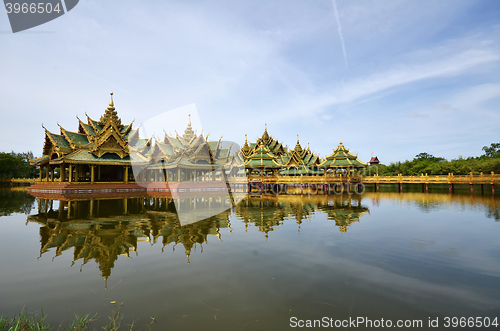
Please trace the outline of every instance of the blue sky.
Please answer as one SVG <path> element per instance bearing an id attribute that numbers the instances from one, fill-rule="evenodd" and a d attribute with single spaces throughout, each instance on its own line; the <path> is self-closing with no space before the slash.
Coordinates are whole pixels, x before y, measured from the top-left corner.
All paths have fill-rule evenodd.
<path id="1" fill-rule="evenodd" d="M 384 163 L 413 158 L 417 153 L 424 152 L 450 159 L 462 156 L 479 156 L 483 146 L 500 141 L 500 1 L 354 1 L 332 0 L 298 1 L 105 1 L 81 0 L 74 9 L 56 20 L 23 32 L 12 34 L 6 13 L 0 14 L 0 151 L 31 151 L 41 156 L 44 134 L 41 124 L 54 133 L 59 131 L 57 123 L 69 130 L 77 130 L 77 115 L 84 121 L 86 113 L 97 120 L 107 106 L 110 91 L 114 92 L 115 106 L 122 121 L 140 123 L 172 109 L 195 103 L 204 130 L 212 139 L 220 137 L 243 144 L 245 132 L 251 141 L 262 135 L 266 122 L 270 134 L 290 147 L 295 146 L 297 133 L 303 146 L 310 142 L 311 149 L 325 158 L 341 141 L 364 161 L 370 160 L 372 151 Z"/>

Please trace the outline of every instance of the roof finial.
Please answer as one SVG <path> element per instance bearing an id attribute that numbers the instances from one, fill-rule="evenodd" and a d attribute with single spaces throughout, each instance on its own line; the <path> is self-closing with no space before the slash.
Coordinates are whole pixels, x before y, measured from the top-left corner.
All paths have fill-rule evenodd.
<path id="1" fill-rule="evenodd" d="M 299 134 L 297 134 L 297 143 L 299 143 Z"/>
<path id="2" fill-rule="evenodd" d="M 247 134 L 245 134 L 245 143 L 247 143 Z"/>
<path id="3" fill-rule="evenodd" d="M 188 122 L 188 126 L 191 126 L 191 122 L 190 118 L 191 114 L 188 114 L 188 119 L 189 117 Z"/>
<path id="4" fill-rule="evenodd" d="M 109 105 L 107 109 L 110 110 L 115 110 L 113 99 L 113 92 L 110 92 L 110 101 Z"/>

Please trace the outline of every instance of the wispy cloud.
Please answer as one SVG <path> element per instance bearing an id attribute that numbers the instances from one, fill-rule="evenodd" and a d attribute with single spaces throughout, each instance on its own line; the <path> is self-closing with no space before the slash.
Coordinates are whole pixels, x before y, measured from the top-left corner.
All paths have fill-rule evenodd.
<path id="1" fill-rule="evenodd" d="M 409 112 L 405 114 L 406 117 L 415 118 L 428 118 L 429 116 L 429 114 L 425 114 L 416 112 Z"/>
<path id="2" fill-rule="evenodd" d="M 342 49 L 344 57 L 346 69 L 348 69 L 347 55 L 345 45 L 344 39 L 342 31 L 342 28 L 339 16 L 336 0 L 332 0 L 333 8 L 337 26 L 338 33 L 340 38 Z"/>

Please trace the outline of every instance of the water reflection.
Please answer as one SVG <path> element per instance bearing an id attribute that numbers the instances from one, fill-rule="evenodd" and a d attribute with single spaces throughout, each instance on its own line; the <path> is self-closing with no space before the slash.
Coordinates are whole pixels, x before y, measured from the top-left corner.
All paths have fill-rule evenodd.
<path id="1" fill-rule="evenodd" d="M 13 188 L 0 188 L 0 216 L 7 216 L 13 213 L 18 213 L 29 214 L 32 208 L 36 198 L 26 193 L 27 189 L 26 187 L 15 187 Z"/>
<path id="2" fill-rule="evenodd" d="M 359 195 L 344 195 L 332 195 L 328 196 L 322 195 L 305 195 L 249 197 L 237 206 L 234 211 L 237 217 L 245 223 L 246 230 L 250 224 L 256 227 L 268 237 L 270 231 L 272 231 L 286 220 L 294 219 L 300 229 L 301 225 L 304 220 L 310 220 L 312 215 L 319 212 L 326 214 L 328 220 L 335 221 L 336 225 L 342 233 L 346 232 L 348 228 L 352 223 L 359 222 L 359 217 L 366 213 L 369 213 L 369 209 L 361 204 L 362 197 Z"/>
<path id="3" fill-rule="evenodd" d="M 102 276 L 105 280 L 111 275 L 111 271 L 120 255 L 129 257 L 131 252 L 137 252 L 138 242 L 144 241 L 154 244 L 162 242 L 162 252 L 166 246 L 172 245 L 173 249 L 179 244 L 183 246 L 188 264 L 193 249 L 198 245 L 203 253 L 203 244 L 208 242 L 209 236 L 214 236 L 221 240 L 220 228 L 231 229 L 231 209 L 204 220 L 187 224 L 181 224 L 175 210 L 175 206 L 185 206 L 195 210 L 199 208 L 206 210 L 212 208 L 220 208 L 228 202 L 223 199 L 211 198 L 193 198 L 175 202 L 170 198 L 144 197 L 133 198 L 78 200 L 58 200 L 38 199 L 38 214 L 29 216 L 27 221 L 40 224 L 40 256 L 54 249 L 56 257 L 73 248 L 73 264 L 77 261 L 83 261 L 82 266 L 93 259 L 99 266 Z M 296 220 L 299 230 L 303 220 L 310 219 L 313 214 L 319 212 L 325 213 L 328 219 L 335 221 L 341 232 L 345 232 L 351 223 L 359 221 L 359 217 L 368 212 L 368 208 L 362 206 L 360 197 L 353 199 L 349 196 L 271 196 L 267 197 L 248 197 L 235 207 L 232 211 L 237 218 L 245 223 L 245 230 L 250 226 L 255 226 L 268 237 L 268 233 L 287 220 Z"/>
<path id="4" fill-rule="evenodd" d="M 207 237 L 212 234 L 220 239 L 219 228 L 230 228 L 229 217 L 229 210 L 204 220 L 190 224 L 181 225 L 177 216 L 172 199 L 162 198 L 142 197 L 138 198 L 110 199 L 101 199 L 73 201 L 58 201 L 39 199 L 39 213 L 28 217 L 28 222 L 35 222 L 43 225 L 40 229 L 40 256 L 54 248 L 57 256 L 73 247 L 73 264 L 79 260 L 83 261 L 82 266 L 92 259 L 99 265 L 103 279 L 108 279 L 119 255 L 130 256 L 130 252 L 137 252 L 138 241 L 146 241 L 154 244 L 161 242 L 164 246 L 182 244 L 185 251 L 188 264 L 191 251 L 198 243 L 203 251 L 202 244 L 208 242 Z M 225 202 L 215 199 L 206 202 L 202 199 L 193 199 L 189 201 L 179 201 L 180 204 L 197 203 L 201 206 L 208 205 L 218 207 Z M 58 209 L 53 208 L 57 203 Z"/>
<path id="5" fill-rule="evenodd" d="M 430 212 L 447 205 L 462 209 L 468 206 L 473 206 L 484 207 L 486 215 L 486 217 L 495 219 L 496 221 L 500 221 L 500 209 L 499 211 L 500 200 L 493 196 L 473 196 L 465 194 L 453 194 L 431 193 L 404 193 L 380 192 L 376 193 L 372 192 L 366 192 L 363 196 L 366 200 L 371 201 L 371 204 L 375 206 L 379 204 L 380 200 L 393 200 L 398 201 L 401 203 L 408 203 L 413 204 L 423 212 Z"/>
<path id="6" fill-rule="evenodd" d="M 499 221 L 499 212 L 495 198 L 437 194 L 409 193 L 365 193 L 364 195 L 258 196 L 249 196 L 233 208 L 201 221 L 181 224 L 176 213 L 176 205 L 196 211 L 198 207 L 205 211 L 211 208 L 225 208 L 229 202 L 222 198 L 211 197 L 187 198 L 174 202 L 172 198 L 158 197 L 133 197 L 118 199 L 58 200 L 38 199 L 38 214 L 27 217 L 29 222 L 40 223 L 40 256 L 54 250 L 56 257 L 73 248 L 73 264 L 77 261 L 83 262 L 82 266 L 92 260 L 97 263 L 104 279 L 108 278 L 120 254 L 129 257 L 132 252 L 137 252 L 139 242 L 148 242 L 152 245 L 162 243 L 162 253 L 166 246 L 171 246 L 173 250 L 180 244 L 185 252 L 187 264 L 197 245 L 203 253 L 203 245 L 209 242 L 211 237 L 222 241 L 220 229 L 228 229 L 232 232 L 231 219 L 244 223 L 245 232 L 251 227 L 255 227 L 268 239 L 271 232 L 281 225 L 292 222 L 296 223 L 299 234 L 303 222 L 310 222 L 314 215 L 319 214 L 332 221 L 342 234 L 352 230 L 352 224 L 360 222 L 363 216 L 370 214 L 369 206 L 376 208 L 381 200 L 388 199 L 416 205 L 421 210 L 429 212 L 444 205 L 476 205 L 485 207 L 486 216 Z"/>

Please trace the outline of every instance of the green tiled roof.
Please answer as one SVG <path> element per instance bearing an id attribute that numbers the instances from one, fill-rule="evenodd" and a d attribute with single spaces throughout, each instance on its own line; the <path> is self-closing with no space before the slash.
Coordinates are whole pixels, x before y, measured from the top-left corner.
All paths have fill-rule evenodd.
<path id="1" fill-rule="evenodd" d="M 215 151 L 217 147 L 218 143 L 218 141 L 209 141 L 208 144 L 211 151 Z"/>
<path id="2" fill-rule="evenodd" d="M 103 156 L 99 158 L 91 153 L 84 150 L 80 150 L 76 152 L 65 156 L 64 159 L 68 161 L 72 161 L 95 162 L 97 163 L 102 162 L 110 162 L 124 164 L 130 164 L 130 158 L 131 157 L 127 156 L 122 159 L 117 155 L 113 153 L 107 153 L 103 155 Z"/>
<path id="3" fill-rule="evenodd" d="M 281 166 L 278 159 L 270 152 L 268 148 L 261 144 L 255 151 L 253 154 L 248 157 L 245 163 L 246 167 L 277 167 Z"/>
<path id="4" fill-rule="evenodd" d="M 168 139 L 171 144 L 172 144 L 174 148 L 177 148 L 184 149 L 184 146 L 180 140 L 172 137 L 171 137 Z"/>
<path id="5" fill-rule="evenodd" d="M 50 137 L 52 141 L 54 141 L 57 146 L 58 147 L 67 149 L 71 149 L 71 148 L 68 142 L 64 136 L 51 133 L 47 131 L 47 133 Z"/>
<path id="6" fill-rule="evenodd" d="M 141 149 L 148 143 L 149 139 L 145 138 L 142 138 L 138 139 L 130 146 L 136 149 Z"/>
<path id="7" fill-rule="evenodd" d="M 32 165 L 36 165 L 49 160 L 49 156 L 48 155 L 44 155 L 44 156 L 34 159 L 30 160 L 30 164 Z"/>
<path id="8" fill-rule="evenodd" d="M 136 129 L 132 129 L 126 133 L 124 137 L 125 139 L 129 139 L 129 137 L 130 137 L 138 130 Z"/>
<path id="9" fill-rule="evenodd" d="M 175 155 L 174 151 L 172 147 L 172 146 L 165 144 L 166 143 L 157 142 L 158 146 L 162 152 L 163 153 L 166 155 L 173 156 Z"/>
<path id="10" fill-rule="evenodd" d="M 325 161 L 320 166 L 337 167 L 348 167 L 350 166 L 363 167 L 368 164 L 364 163 L 357 159 L 357 156 L 350 153 L 348 149 L 347 150 L 341 142 L 340 145 L 334 151 L 331 155 L 327 157 Z"/>
<path id="11" fill-rule="evenodd" d="M 72 132 L 68 131 L 65 131 L 65 133 L 70 140 L 74 145 L 79 145 L 84 146 L 90 143 L 86 135 Z"/>
<path id="12" fill-rule="evenodd" d="M 81 123 L 82 125 L 88 133 L 92 136 L 96 136 L 96 134 L 93 127 L 90 125 L 83 123 Z"/>
<path id="13" fill-rule="evenodd" d="M 217 154 L 216 157 L 218 159 L 224 159 L 228 157 L 230 151 L 229 148 L 223 148 L 225 149 L 220 149 Z"/>
<path id="14" fill-rule="evenodd" d="M 122 133 L 122 134 L 127 130 L 130 125 L 124 125 L 122 129 L 121 128 L 120 133 Z"/>
<path id="15" fill-rule="evenodd" d="M 103 127 L 100 125 L 99 125 L 98 121 L 93 120 L 89 118 L 89 119 L 92 123 L 94 127 L 95 127 L 99 130 L 102 130 Z"/>

